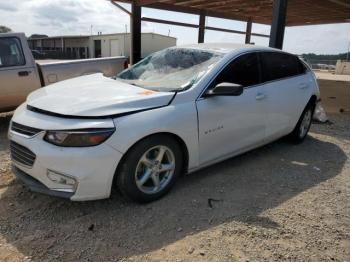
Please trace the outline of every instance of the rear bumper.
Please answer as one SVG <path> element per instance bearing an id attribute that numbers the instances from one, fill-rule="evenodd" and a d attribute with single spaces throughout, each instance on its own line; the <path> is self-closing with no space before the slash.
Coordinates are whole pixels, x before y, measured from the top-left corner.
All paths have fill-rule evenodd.
<path id="1" fill-rule="evenodd" d="M 18 168 L 16 166 L 12 165 L 12 171 L 18 179 L 22 181 L 31 191 L 48 195 L 57 197 L 70 199 L 74 194 L 73 192 L 63 192 L 59 191 L 51 190 L 42 183 L 39 181 Z"/>

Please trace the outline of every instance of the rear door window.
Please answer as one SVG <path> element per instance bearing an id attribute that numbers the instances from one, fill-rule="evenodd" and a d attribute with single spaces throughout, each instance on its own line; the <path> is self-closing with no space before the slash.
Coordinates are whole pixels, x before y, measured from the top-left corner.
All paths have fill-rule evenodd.
<path id="1" fill-rule="evenodd" d="M 215 85 L 220 83 L 227 82 L 241 85 L 245 87 L 260 84 L 260 72 L 257 54 L 255 53 L 248 53 L 250 54 L 245 54 L 237 58 L 226 67 L 218 76 L 215 81 Z"/>
<path id="2" fill-rule="evenodd" d="M 276 80 L 295 76 L 300 74 L 300 64 L 298 63 L 298 59 L 294 56 L 289 54 L 274 52 L 262 52 L 260 55 L 261 59 L 262 69 L 263 80 L 264 82 Z"/>
<path id="3" fill-rule="evenodd" d="M 25 61 L 20 41 L 18 38 L 14 37 L 8 37 L 4 38 L 0 38 L 0 68 L 5 67 L 20 66 L 25 64 Z"/>

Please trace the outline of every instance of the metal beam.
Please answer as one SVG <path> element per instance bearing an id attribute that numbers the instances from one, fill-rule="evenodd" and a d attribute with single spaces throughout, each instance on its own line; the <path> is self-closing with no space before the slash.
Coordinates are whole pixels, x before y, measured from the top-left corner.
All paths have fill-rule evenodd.
<path id="1" fill-rule="evenodd" d="M 350 8 L 350 3 L 346 3 L 345 1 L 337 0 L 328 0 L 328 1 L 333 3 L 336 4 L 343 6 L 343 7 Z"/>
<path id="2" fill-rule="evenodd" d="M 200 10 L 195 8 L 188 7 L 177 5 L 173 5 L 161 2 L 157 2 L 157 3 L 147 5 L 146 7 L 148 8 L 152 8 L 169 11 L 179 12 L 193 14 L 199 15 L 200 14 Z M 207 11 L 206 15 L 211 17 L 215 17 L 227 19 L 231 19 L 239 21 L 244 21 L 243 18 L 238 17 L 240 16 L 232 15 L 231 13 L 219 12 L 208 10 L 210 11 Z M 129 2 L 127 1 L 123 0 L 121 1 L 124 2 Z"/>
<path id="3" fill-rule="evenodd" d="M 233 33 L 245 35 L 247 33 L 244 31 L 235 30 L 220 28 L 215 27 L 207 26 L 204 28 L 207 30 L 219 31 L 222 32 Z M 252 36 L 264 37 L 268 38 L 270 36 L 268 35 L 256 33 L 251 33 Z"/>
<path id="4" fill-rule="evenodd" d="M 282 49 L 283 45 L 284 36 L 286 21 L 287 8 L 287 4 L 288 0 L 274 0 L 273 5 L 272 26 L 271 24 L 270 39 L 269 46 L 275 48 Z"/>
<path id="5" fill-rule="evenodd" d="M 206 16 L 238 20 L 245 22 L 250 18 L 253 20 L 253 23 L 261 23 L 271 25 L 272 21 L 272 15 L 273 0 L 198 0 L 119 0 L 119 2 L 140 4 L 148 8 L 155 8 L 169 11 L 173 11 L 189 13 L 199 15 L 202 10 L 206 11 Z M 286 22 L 287 26 L 305 25 L 333 23 L 345 23 L 350 22 L 349 14 L 350 8 L 350 0 L 292 0 L 288 7 L 288 18 Z"/>
<path id="6" fill-rule="evenodd" d="M 265 37 L 268 38 L 271 36 L 269 35 L 268 35 L 257 33 L 251 33 L 251 36 Z"/>
<path id="7" fill-rule="evenodd" d="M 246 44 L 250 44 L 251 40 L 252 28 L 252 20 L 250 20 L 252 19 L 248 20 L 246 30 L 246 35 L 245 42 Z"/>
<path id="8" fill-rule="evenodd" d="M 128 11 L 130 10 L 128 10 L 120 5 L 120 4 L 117 3 L 112 0 L 111 1 L 111 2 L 113 5 L 117 7 L 125 13 L 128 13 L 126 14 L 131 15 L 131 12 Z"/>
<path id="9" fill-rule="evenodd" d="M 205 22 L 206 16 L 204 11 L 201 11 L 199 17 L 199 22 L 198 39 L 198 43 L 204 43 L 205 31 Z"/>
<path id="10" fill-rule="evenodd" d="M 221 28 L 214 27 L 208 26 L 204 27 L 208 30 L 218 31 L 223 32 L 232 33 L 241 34 L 245 35 L 245 31 L 234 30 Z"/>
<path id="11" fill-rule="evenodd" d="M 146 17 L 142 17 L 141 20 L 143 21 L 157 23 L 167 24 L 171 25 L 187 27 L 196 28 L 200 27 L 199 26 L 194 24 L 178 22 L 166 20 L 160 19 L 150 18 Z"/>
<path id="12" fill-rule="evenodd" d="M 187 27 L 194 28 L 199 28 L 199 25 L 187 23 L 171 21 L 167 20 L 151 18 L 146 17 L 142 17 L 141 20 L 143 21 L 156 23 L 167 24 L 171 25 Z M 209 26 L 205 26 L 204 28 L 205 30 L 209 30 L 225 32 L 229 33 L 246 34 L 246 32 L 245 31 L 241 31 L 228 29 L 213 27 Z M 262 34 L 256 33 L 251 33 L 252 36 L 265 37 L 269 38 L 269 35 Z"/>
<path id="13" fill-rule="evenodd" d="M 159 2 L 159 0 L 136 0 L 136 4 L 141 6 L 145 6 Z"/>
<path id="14" fill-rule="evenodd" d="M 132 14 L 131 19 L 131 25 L 130 23 L 131 29 L 131 64 L 134 64 L 141 60 L 141 6 L 137 5 L 133 2 L 131 5 Z"/>

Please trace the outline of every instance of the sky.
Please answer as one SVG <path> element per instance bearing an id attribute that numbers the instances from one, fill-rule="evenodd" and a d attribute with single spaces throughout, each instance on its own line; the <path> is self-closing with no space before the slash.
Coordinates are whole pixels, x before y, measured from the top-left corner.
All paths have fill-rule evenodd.
<path id="1" fill-rule="evenodd" d="M 92 33 L 97 35 L 97 32 L 108 33 L 125 32 L 126 26 L 129 33 L 129 16 L 106 0 L 24 0 L 14 0 L 10 1 L 0 0 L 0 24 L 10 27 L 14 32 L 25 32 L 28 37 L 34 33 L 52 36 L 59 35 L 90 35 L 92 25 Z M 297 54 L 307 53 L 328 54 L 347 53 L 350 37 L 350 23 L 346 24 L 312 25 L 297 27 L 287 27 L 285 34 L 284 50 Z M 142 22 L 142 32 L 153 32 L 172 36 L 177 38 L 177 45 L 197 43 L 197 29 L 146 22 Z M 198 24 L 199 17 L 194 15 L 170 12 L 147 8 L 143 8 L 141 16 Z M 225 42 L 244 43 L 245 36 L 236 34 L 205 30 L 205 42 Z M 245 31 L 246 23 L 237 21 L 207 17 L 206 25 L 217 27 Z M 257 33 L 269 34 L 270 26 L 258 24 L 253 24 L 252 32 Z M 268 46 L 268 38 L 252 37 L 252 42 L 258 45 Z M 123 7 L 130 8 L 125 3 Z"/>

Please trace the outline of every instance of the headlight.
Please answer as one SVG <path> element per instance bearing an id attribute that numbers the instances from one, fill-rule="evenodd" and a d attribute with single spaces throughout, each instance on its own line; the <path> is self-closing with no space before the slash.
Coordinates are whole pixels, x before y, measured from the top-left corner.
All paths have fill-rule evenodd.
<path id="1" fill-rule="evenodd" d="M 84 130 L 62 131 L 47 131 L 44 137 L 44 140 L 50 143 L 58 146 L 67 147 L 84 147 L 95 146 L 100 144 L 109 138 L 113 133 L 116 129 L 107 128 L 109 129 L 96 129 Z"/>

